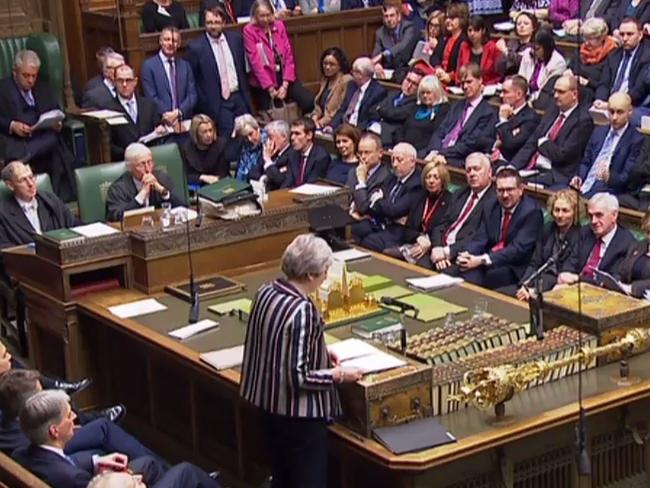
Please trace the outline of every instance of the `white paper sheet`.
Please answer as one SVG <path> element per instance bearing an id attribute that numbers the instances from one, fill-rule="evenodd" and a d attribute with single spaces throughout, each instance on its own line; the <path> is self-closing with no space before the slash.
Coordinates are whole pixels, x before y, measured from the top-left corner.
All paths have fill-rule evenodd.
<path id="1" fill-rule="evenodd" d="M 124 117 L 122 112 L 106 109 L 101 110 L 96 110 L 83 112 L 83 115 L 86 116 L 103 120 L 115 117 Z"/>
<path id="2" fill-rule="evenodd" d="M 106 123 L 111 126 L 127 125 L 129 122 L 126 117 L 122 116 L 117 116 L 119 117 L 116 117 L 105 119 Z"/>
<path id="3" fill-rule="evenodd" d="M 464 282 L 463 278 L 450 276 L 443 273 L 435 276 L 431 276 L 411 278 L 407 278 L 405 281 L 414 288 L 425 291 L 431 291 L 458 285 Z"/>
<path id="4" fill-rule="evenodd" d="M 353 248 L 339 251 L 333 253 L 333 258 L 340 261 L 347 262 L 363 259 L 372 257 L 370 253 Z"/>
<path id="5" fill-rule="evenodd" d="M 394 356 L 379 351 L 375 354 L 372 354 L 359 357 L 348 360 L 342 363 L 340 366 L 360 369 L 364 374 L 382 371 L 399 367 L 406 365 L 406 362 Z"/>
<path id="6" fill-rule="evenodd" d="M 54 109 L 41 114 L 37 122 L 31 127 L 32 131 L 51 128 L 56 124 L 64 120 L 66 115 L 60 110 L 58 109 Z"/>
<path id="7" fill-rule="evenodd" d="M 508 32 L 515 29 L 515 25 L 513 22 L 509 21 L 503 21 L 505 22 L 500 22 L 493 24 L 493 26 L 494 30 L 502 32 Z"/>
<path id="8" fill-rule="evenodd" d="M 380 353 L 380 350 L 364 341 L 355 338 L 352 338 L 337 342 L 328 346 L 328 350 L 336 355 L 341 362 L 366 355 L 370 355 Z"/>
<path id="9" fill-rule="evenodd" d="M 183 340 L 205 331 L 218 327 L 218 322 L 209 319 L 205 319 L 196 323 L 187 325 L 169 332 L 167 333 L 171 336 L 178 339 Z"/>
<path id="10" fill-rule="evenodd" d="M 98 237 L 118 233 L 118 230 L 110 226 L 100 222 L 90 224 L 73 227 L 72 230 L 88 238 Z"/>
<path id="11" fill-rule="evenodd" d="M 341 189 L 335 186 L 327 185 L 320 185 L 307 183 L 290 190 L 290 193 L 293 193 L 305 195 L 325 195 L 333 193 Z"/>
<path id="12" fill-rule="evenodd" d="M 211 366 L 218 370 L 221 370 L 235 367 L 241 365 L 243 361 L 244 350 L 244 346 L 240 345 L 232 348 L 222 349 L 200 354 L 200 359 Z"/>
<path id="13" fill-rule="evenodd" d="M 137 301 L 114 306 L 107 308 L 110 312 L 118 317 L 123 319 L 160 311 L 168 309 L 164 304 L 163 304 L 154 299 L 145 299 Z"/>

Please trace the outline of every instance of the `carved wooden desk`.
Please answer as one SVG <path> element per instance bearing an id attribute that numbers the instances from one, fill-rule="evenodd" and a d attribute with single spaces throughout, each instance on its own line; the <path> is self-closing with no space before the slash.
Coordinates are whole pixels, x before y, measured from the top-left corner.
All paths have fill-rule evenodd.
<path id="1" fill-rule="evenodd" d="M 609 487 L 624 479 L 647 487 L 648 450 L 634 441 L 643 437 L 647 423 L 650 392 L 650 367 L 648 354 L 631 359 L 631 368 L 643 381 L 630 387 L 619 387 L 608 379 L 616 370 L 616 364 L 585 372 L 583 382 L 594 476 L 581 482 L 576 473 L 574 459 L 574 425 L 577 418 L 577 377 L 571 377 L 524 392 L 507 404 L 513 423 L 503 427 L 489 424 L 490 413 L 469 409 L 438 417 L 460 442 L 403 456 L 394 455 L 373 440 L 363 438 L 338 423 L 330 428 L 331 446 L 330 479 L 333 486 L 356 487 L 533 488 L 571 488 L 581 486 Z M 168 307 L 165 311 L 122 321 L 111 315 L 106 307 L 147 296 L 138 292 L 121 290 L 88 296 L 79 303 L 79 320 L 94 359 L 91 373 L 98 381 L 92 391 L 102 403 L 124 401 L 129 407 L 128 425 L 143 438 L 172 458 L 189 459 L 206 466 L 218 464 L 238 478 L 259 482 L 263 466 L 268 466 L 260 421 L 252 410 L 241 403 L 238 394 L 239 371 L 234 369 L 218 372 L 199 361 L 199 353 L 243 343 L 245 325 L 233 317 L 213 315 L 206 307 L 218 300 L 202 303 L 201 317 L 218 319 L 220 328 L 179 343 L 167 336 L 167 332 L 187 323 L 188 305 L 172 296 L 155 295 Z M 487 298 L 489 311 L 519 322 L 527 319 L 527 309 L 514 300 L 468 285 L 438 292 L 439 297 L 470 308 L 478 298 Z M 351 265 L 352 270 L 389 275 L 398 284 L 404 285 L 404 278 L 427 272 L 421 269 L 377 255 L 376 259 Z M 260 284 L 279 275 L 273 265 L 236 277 L 247 285 L 247 291 L 231 297 L 251 296 Z M 340 338 L 349 336 L 349 327 L 345 326 L 328 331 Z M 412 333 L 429 327 L 420 323 L 410 322 L 406 325 Z"/>

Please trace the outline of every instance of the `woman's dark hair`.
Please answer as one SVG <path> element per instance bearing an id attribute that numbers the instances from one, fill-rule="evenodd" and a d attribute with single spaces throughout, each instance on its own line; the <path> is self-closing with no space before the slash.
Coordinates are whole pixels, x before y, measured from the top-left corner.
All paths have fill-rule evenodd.
<path id="1" fill-rule="evenodd" d="M 554 38 L 552 32 L 546 29 L 540 29 L 535 35 L 534 39 L 534 43 L 540 46 L 543 50 L 543 61 L 545 64 L 549 62 L 553 52 L 556 47 Z"/>
<path id="2" fill-rule="evenodd" d="M 490 35 L 489 28 L 484 18 L 480 15 L 474 15 L 469 18 L 468 30 L 470 26 L 474 31 L 483 31 L 482 40 L 482 44 L 484 44 L 490 39 Z"/>
<path id="3" fill-rule="evenodd" d="M 469 8 L 467 4 L 462 2 L 457 2 L 453 3 L 450 3 L 446 11 L 446 18 L 460 18 L 460 27 L 462 31 L 465 31 L 467 27 L 469 16 Z"/>
<path id="4" fill-rule="evenodd" d="M 354 145 L 354 152 L 356 153 L 358 148 L 358 144 L 361 136 L 361 132 L 358 128 L 347 123 L 343 123 L 335 130 L 334 137 L 335 142 L 338 135 L 346 137 L 352 140 Z"/>
<path id="5" fill-rule="evenodd" d="M 350 72 L 350 68 L 348 60 L 344 52 L 340 48 L 336 47 L 331 47 L 324 50 L 320 57 L 319 68 L 322 76 L 324 76 L 323 69 L 323 62 L 326 56 L 330 56 L 334 57 L 337 61 L 343 74 L 347 74 Z"/>

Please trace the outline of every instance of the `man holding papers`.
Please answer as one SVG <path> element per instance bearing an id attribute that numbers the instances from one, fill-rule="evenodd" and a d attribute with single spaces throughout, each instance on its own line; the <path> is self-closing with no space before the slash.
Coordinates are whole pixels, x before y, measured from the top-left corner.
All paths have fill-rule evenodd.
<path id="1" fill-rule="evenodd" d="M 107 220 L 112 221 L 117 221 L 121 219 L 125 211 L 151 206 L 159 208 L 163 202 L 170 202 L 173 207 L 183 205 L 182 201 L 174 192 L 172 181 L 166 173 L 155 169 L 152 154 L 149 148 L 140 143 L 132 143 L 126 148 L 125 156 L 127 171 L 111 184 L 108 190 L 106 202 L 107 208 Z"/>
<path id="2" fill-rule="evenodd" d="M 33 241 L 33 235 L 56 229 L 67 228 L 76 224 L 68 207 L 54 194 L 44 191 L 38 192 L 34 175 L 30 167 L 19 161 L 13 161 L 5 166 L 0 174 L 2 179 L 13 195 L 1 202 L 0 209 L 0 249 L 29 243 Z"/>
<path id="3" fill-rule="evenodd" d="M 325 280 L 332 261 L 332 251 L 324 240 L 311 235 L 299 235 L 286 249 L 281 261 L 281 268 L 286 277 L 263 285 L 257 292 L 246 331 L 245 348 L 240 391 L 243 398 L 262 410 L 272 454 L 272 488 L 323 488 L 327 486 L 327 422 L 341 413 L 335 384 L 356 381 L 361 375 L 357 369 L 338 367 L 338 358 L 328 352 L 324 341 L 322 317 L 309 297 Z"/>
<path id="4" fill-rule="evenodd" d="M 74 199 L 74 184 L 72 172 L 72 162 L 74 157 L 61 139 L 62 119 L 57 119 L 39 130 L 34 127 L 41 116 L 51 110 L 60 109 L 51 87 L 39 79 L 41 61 L 35 51 L 25 50 L 17 53 L 14 60 L 13 75 L 0 81 L 0 159 L 6 161 L 19 160 L 30 163 L 37 173 L 46 172 L 50 174 L 55 192 L 66 201 Z"/>

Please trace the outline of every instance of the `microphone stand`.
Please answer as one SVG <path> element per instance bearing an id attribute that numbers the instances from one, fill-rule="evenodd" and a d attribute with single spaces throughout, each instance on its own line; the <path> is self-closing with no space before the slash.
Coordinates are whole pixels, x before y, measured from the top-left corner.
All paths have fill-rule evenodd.
<path id="1" fill-rule="evenodd" d="M 187 248 L 189 267 L 190 309 L 188 321 L 189 325 L 198 322 L 199 318 L 200 299 L 198 290 L 198 286 L 195 280 L 192 255 L 191 242 L 190 221 L 189 216 L 186 220 L 186 226 Z M 201 226 L 202 216 L 200 209 L 200 205 L 197 204 L 197 216 L 195 225 L 198 229 Z"/>

